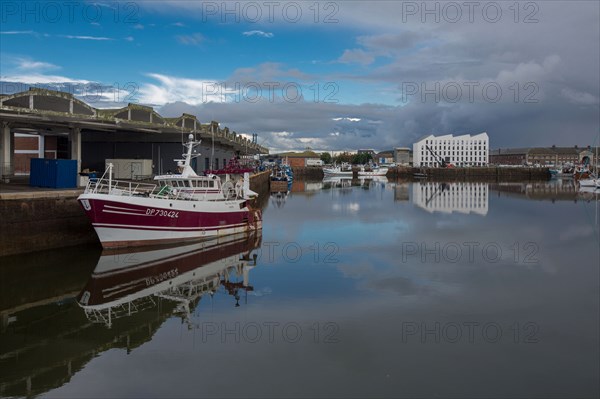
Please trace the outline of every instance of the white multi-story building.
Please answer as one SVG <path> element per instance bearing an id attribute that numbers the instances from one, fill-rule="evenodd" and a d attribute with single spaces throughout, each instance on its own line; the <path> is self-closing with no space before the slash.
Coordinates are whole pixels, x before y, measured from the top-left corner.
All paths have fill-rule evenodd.
<path id="1" fill-rule="evenodd" d="M 437 136 L 429 135 L 422 138 L 413 145 L 413 165 L 417 167 L 431 167 L 440 166 L 439 162 L 443 159 L 446 162 L 458 166 L 484 166 L 488 164 L 489 150 L 489 138 L 486 132 L 475 135 L 464 135 L 456 136 L 450 135 Z"/>

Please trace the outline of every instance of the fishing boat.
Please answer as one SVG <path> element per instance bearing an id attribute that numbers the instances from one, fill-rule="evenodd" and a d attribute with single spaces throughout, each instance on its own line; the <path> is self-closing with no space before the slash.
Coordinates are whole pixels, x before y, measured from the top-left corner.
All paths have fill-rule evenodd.
<path id="1" fill-rule="evenodd" d="M 585 164 L 587 174 L 581 176 L 578 180 L 579 186 L 580 188 L 589 187 L 596 188 L 600 188 L 600 179 L 598 175 L 598 145 L 596 145 L 596 152 L 594 162 L 595 165 L 593 166 L 594 170 L 590 172 L 589 166 Z M 598 138 L 600 141 L 600 132 Z"/>
<path id="2" fill-rule="evenodd" d="M 574 180 L 584 180 L 588 179 L 593 178 L 592 173 L 587 165 L 580 165 L 574 169 L 573 176 Z"/>
<path id="3" fill-rule="evenodd" d="M 350 164 L 346 163 L 344 163 L 340 166 L 335 165 L 331 167 L 324 167 L 323 170 L 325 176 L 352 176 L 353 172 Z"/>
<path id="4" fill-rule="evenodd" d="M 287 157 L 286 157 L 284 161 L 280 166 L 280 168 L 287 177 L 288 179 L 288 181 L 293 181 L 294 178 L 293 171 L 292 167 L 289 164 Z"/>
<path id="5" fill-rule="evenodd" d="M 362 166 L 358 172 L 358 176 L 366 177 L 381 176 L 386 176 L 388 169 L 387 167 L 378 167 L 372 168 L 369 170 L 365 170 L 364 166 Z"/>
<path id="6" fill-rule="evenodd" d="M 178 175 L 157 176 L 156 180 L 159 184 L 151 184 L 114 180 L 112 176 L 113 165 L 109 164 L 103 176 L 96 181 L 90 181 L 78 199 L 94 228 L 103 247 L 107 248 L 159 244 L 204 239 L 211 237 L 252 231 L 262 229 L 262 216 L 260 210 L 250 208 L 248 201 L 258 195 L 249 189 L 249 173 L 244 173 L 244 179 L 234 183 L 227 174 L 223 184 L 217 175 L 199 176 L 191 169 L 192 149 L 199 144 L 190 133 L 188 142 L 183 145 L 188 149 L 183 160 L 176 160 L 182 173 Z"/>
<path id="7" fill-rule="evenodd" d="M 270 192 L 287 192 L 291 187 L 292 181 L 284 169 L 280 168 L 277 168 L 272 170 L 270 178 Z"/>

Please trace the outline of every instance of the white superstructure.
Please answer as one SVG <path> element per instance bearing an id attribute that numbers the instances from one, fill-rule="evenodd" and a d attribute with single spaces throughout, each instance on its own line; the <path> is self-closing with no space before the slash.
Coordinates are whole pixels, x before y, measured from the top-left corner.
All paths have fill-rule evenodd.
<path id="1" fill-rule="evenodd" d="M 466 135 L 454 136 L 450 134 L 441 136 L 428 135 L 413 144 L 413 165 L 416 167 L 431 167 L 440 166 L 436 158 L 427 148 L 428 147 L 441 159 L 456 166 L 484 166 L 488 164 L 489 154 L 489 138 L 486 132 L 475 135 Z"/>

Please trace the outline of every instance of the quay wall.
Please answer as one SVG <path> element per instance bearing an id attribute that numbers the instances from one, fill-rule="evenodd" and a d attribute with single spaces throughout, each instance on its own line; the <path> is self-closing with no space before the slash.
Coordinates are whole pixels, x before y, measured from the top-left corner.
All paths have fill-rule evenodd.
<path id="1" fill-rule="evenodd" d="M 64 191 L 23 192 L 0 195 L 0 257 L 4 256 L 93 243 L 100 245 L 94 230 L 76 199 L 83 190 L 62 190 Z M 262 209 L 268 204 L 269 193 L 270 172 L 263 172 L 250 176 L 250 188 L 260 195 L 251 205 Z"/>
<path id="2" fill-rule="evenodd" d="M 458 181 L 469 180 L 501 182 L 532 180 L 548 180 L 551 176 L 548 168 L 516 167 L 480 167 L 458 168 L 422 168 L 398 167 L 389 169 L 387 176 L 389 178 L 403 178 L 412 179 L 414 173 L 426 173 L 429 179 L 451 181 L 455 180 Z"/>
<path id="3" fill-rule="evenodd" d="M 267 206 L 269 197 L 270 189 L 270 171 L 265 171 L 254 174 L 250 177 L 250 189 L 255 192 L 259 194 L 258 198 L 254 199 L 250 204 L 251 207 L 256 208 L 263 210 Z"/>
<path id="4" fill-rule="evenodd" d="M 79 193 L 75 195 L 65 195 L 58 196 L 50 194 L 46 197 L 0 199 L 0 256 L 16 254 L 97 242 L 97 237 L 90 223 L 76 199 Z"/>
<path id="5" fill-rule="evenodd" d="M 322 167 L 314 166 L 307 167 L 293 167 L 292 170 L 295 177 L 302 177 L 312 179 L 312 178 L 317 179 L 323 179 L 324 175 Z"/>
<path id="6" fill-rule="evenodd" d="M 514 167 L 480 167 L 458 168 L 424 168 L 402 167 L 395 167 L 388 170 L 387 177 L 393 179 L 401 178 L 412 179 L 414 173 L 426 173 L 430 179 L 455 180 L 503 181 L 544 180 L 550 179 L 550 171 L 546 168 Z M 322 179 L 324 175 L 322 167 L 293 167 L 294 177 L 313 179 Z M 352 169 L 354 178 L 358 177 L 359 167 L 355 166 Z"/>

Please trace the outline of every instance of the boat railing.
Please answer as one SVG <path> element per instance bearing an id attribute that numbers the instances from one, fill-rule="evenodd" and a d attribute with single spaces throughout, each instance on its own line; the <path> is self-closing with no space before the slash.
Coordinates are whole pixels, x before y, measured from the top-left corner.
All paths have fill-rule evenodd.
<path id="1" fill-rule="evenodd" d="M 151 295 L 144 297 L 102 308 L 95 308 L 83 306 L 86 317 L 92 323 L 105 324 L 108 329 L 112 327 L 113 320 L 119 319 L 143 311 L 156 307 L 157 303 Z"/>
<path id="2" fill-rule="evenodd" d="M 168 184 L 159 186 L 155 184 L 138 182 L 134 181 L 116 180 L 112 179 L 112 164 L 109 164 L 107 169 L 101 178 L 97 179 L 90 179 L 85 190 L 85 194 L 105 194 L 123 196 L 140 196 L 163 199 L 174 200 L 194 201 L 206 199 L 206 192 L 203 199 L 196 194 L 191 193 L 187 187 L 178 187 Z M 232 188 L 236 197 L 241 197 L 232 184 Z M 223 200 L 230 199 L 229 195 L 223 195 Z M 223 186 L 220 191 L 223 192 Z"/>
<path id="3" fill-rule="evenodd" d="M 87 194 L 104 194 L 124 196 L 148 196 L 153 193 L 156 188 L 155 184 L 116 180 L 112 178 L 113 163 L 109 163 L 103 175 L 98 179 L 90 179 L 86 187 L 85 192 Z"/>
<path id="4" fill-rule="evenodd" d="M 124 181 L 101 178 L 96 180 L 90 180 L 86 188 L 85 193 L 95 193 L 126 196 L 150 196 L 156 189 L 156 184 L 141 183 L 130 181 Z"/>

